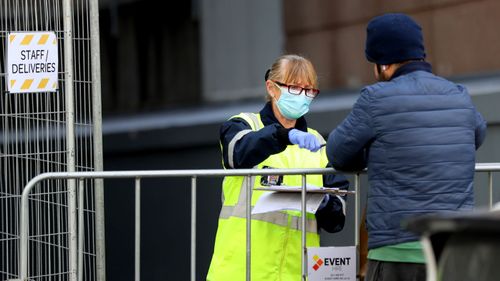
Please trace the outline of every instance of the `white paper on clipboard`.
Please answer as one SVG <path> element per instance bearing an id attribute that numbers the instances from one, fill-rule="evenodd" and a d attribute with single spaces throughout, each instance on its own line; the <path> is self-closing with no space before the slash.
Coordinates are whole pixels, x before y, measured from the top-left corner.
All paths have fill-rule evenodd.
<path id="1" fill-rule="evenodd" d="M 267 186 L 265 187 L 254 188 L 254 190 L 262 190 L 267 191 L 257 201 L 252 211 L 252 214 L 264 213 L 276 211 L 291 210 L 301 211 L 301 194 L 302 186 Z M 326 194 L 347 194 L 353 192 L 341 190 L 335 188 L 331 188 L 319 187 L 311 185 L 307 185 L 306 204 L 306 212 L 313 214 L 315 214 Z"/>
<path id="2" fill-rule="evenodd" d="M 307 193 L 316 193 L 340 195 L 355 194 L 355 192 L 353 191 L 345 190 L 337 188 L 324 187 L 320 187 L 308 184 L 307 187 Z M 301 193 L 303 187 L 299 186 L 266 186 L 264 187 L 258 187 L 253 189 L 255 190 L 272 191 L 282 192 L 297 193 L 295 192 Z"/>
<path id="3" fill-rule="evenodd" d="M 291 210 L 301 211 L 301 193 L 283 192 L 265 192 L 258 200 L 252 210 L 252 214 L 264 213 L 276 211 Z M 310 213 L 315 214 L 323 199 L 327 195 L 318 193 L 316 194 L 310 194 L 306 195 L 306 212 Z"/>

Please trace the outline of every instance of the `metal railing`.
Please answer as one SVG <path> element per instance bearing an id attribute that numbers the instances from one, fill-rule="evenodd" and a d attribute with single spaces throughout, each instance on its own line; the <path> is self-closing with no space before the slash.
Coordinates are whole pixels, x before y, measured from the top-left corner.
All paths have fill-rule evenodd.
<path id="1" fill-rule="evenodd" d="M 211 170 L 167 170 L 133 171 L 82 172 L 62 172 L 42 174 L 32 179 L 24 188 L 21 201 L 20 275 L 21 281 L 27 281 L 28 277 L 29 207 L 29 196 L 33 188 L 44 180 L 57 179 L 78 180 L 78 192 L 83 195 L 84 183 L 85 179 L 101 180 L 106 179 L 129 178 L 135 179 L 135 192 L 136 196 L 135 211 L 135 280 L 140 280 L 140 205 L 141 179 L 150 178 L 191 177 L 191 251 L 190 280 L 194 281 L 196 277 L 196 206 L 197 178 L 205 177 L 245 176 L 249 182 L 252 176 L 277 175 L 302 175 L 301 205 L 302 209 L 301 225 L 302 237 L 302 279 L 306 280 L 307 269 L 306 254 L 306 193 L 305 184 L 307 175 L 330 174 L 336 173 L 335 169 L 324 169 L 248 169 L 226 170 L 221 169 Z M 247 184 L 247 190 L 242 192 L 247 192 L 246 203 L 246 217 L 247 221 L 246 238 L 246 280 L 251 280 L 251 263 L 250 237 L 251 229 L 251 195 L 252 184 Z M 355 215 L 355 246 L 359 252 L 359 226 L 360 198 L 359 194 L 360 184 L 360 174 L 366 171 L 352 173 L 354 177 L 355 205 L 354 209 Z M 493 172 L 500 172 L 500 163 L 478 163 L 475 168 L 475 172 L 488 172 L 489 204 L 491 209 L 493 202 Z M 77 272 L 73 272 L 73 276 L 78 276 L 78 280 L 82 280 L 81 275 L 82 270 L 81 265 L 82 244 L 79 240 L 75 249 L 69 249 L 71 254 L 78 256 Z M 80 217 L 78 230 L 83 230 L 82 224 L 81 213 L 75 216 Z M 74 206 L 70 212 L 77 212 L 78 206 Z M 78 238 L 83 234 L 79 233 Z"/>
<path id="2" fill-rule="evenodd" d="M 0 280 L 12 280 L 19 277 L 18 250 L 19 244 L 19 207 L 23 188 L 31 178 L 45 172 L 102 171 L 102 149 L 99 23 L 99 0 L 2 0 L 0 4 L 0 39 L 3 43 L 0 52 L 0 87 L 0 162 Z M 55 264 L 66 258 L 66 236 L 75 236 L 77 218 L 67 213 L 66 202 L 68 197 L 76 198 L 71 180 L 67 186 L 50 185 L 43 188 L 44 192 L 32 196 L 33 207 L 39 216 L 33 229 L 37 237 L 30 241 L 36 261 L 31 269 L 31 278 L 35 280 L 61 280 L 67 276 L 67 272 L 77 271 L 76 256 L 72 255 L 67 263 Z M 32 48 L 42 49 L 42 37 L 36 37 L 38 32 L 49 32 L 56 35 L 53 44 L 57 78 L 56 87 L 42 68 L 38 75 L 28 70 L 22 78 L 12 77 L 8 65 L 16 62 L 8 55 Z M 82 242 L 86 247 L 84 255 L 87 280 L 105 281 L 104 248 L 104 225 L 86 224 L 89 231 L 94 231 L 95 235 Z M 103 193 L 97 180 L 91 193 L 85 194 L 85 217 L 103 216 Z M 16 91 L 7 91 L 9 84 L 17 79 L 20 86 L 25 80 L 30 90 L 21 94 Z M 43 91 L 34 85 L 41 85 L 44 80 L 55 90 Z M 22 43 L 21 38 L 30 38 L 31 45 L 27 42 Z M 68 218 L 64 221 L 59 218 L 63 216 Z"/>

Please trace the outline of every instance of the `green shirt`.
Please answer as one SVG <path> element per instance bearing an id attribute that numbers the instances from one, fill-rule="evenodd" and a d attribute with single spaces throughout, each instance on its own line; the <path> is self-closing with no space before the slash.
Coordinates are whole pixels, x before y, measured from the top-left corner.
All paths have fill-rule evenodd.
<path id="1" fill-rule="evenodd" d="M 375 260 L 393 262 L 423 263 L 425 263 L 425 261 L 421 243 L 418 241 L 413 242 L 409 242 L 386 246 L 373 249 L 369 250 L 368 255 L 368 259 Z"/>

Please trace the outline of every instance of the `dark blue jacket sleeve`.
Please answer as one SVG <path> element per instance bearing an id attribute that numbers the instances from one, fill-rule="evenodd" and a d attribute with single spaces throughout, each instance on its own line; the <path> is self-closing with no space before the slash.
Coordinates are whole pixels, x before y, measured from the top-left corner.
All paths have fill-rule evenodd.
<path id="1" fill-rule="evenodd" d="M 360 97 L 354 105 L 352 110 L 343 122 L 334 130 L 330 134 L 327 142 L 326 149 L 328 159 L 335 169 L 350 171 L 361 170 L 365 168 L 367 164 L 366 150 L 375 136 L 369 109 L 369 95 L 367 91 L 363 90 Z"/>
<path id="2" fill-rule="evenodd" d="M 240 118 L 234 118 L 224 122 L 220 129 L 220 140 L 223 157 L 223 163 L 225 168 L 251 168 L 267 159 L 271 155 L 279 153 L 285 150 L 288 143 L 288 136 L 283 136 L 279 131 L 284 129 L 281 125 L 277 124 L 268 125 L 257 131 L 253 131 L 249 132 L 235 142 L 231 152 L 229 145 L 238 133 L 244 130 L 251 130 L 250 125 L 244 120 Z M 233 166 L 229 165 L 233 162 Z"/>
<path id="3" fill-rule="evenodd" d="M 327 195 L 327 197 L 323 203 L 318 209 L 316 213 L 316 217 L 319 227 L 330 233 L 341 231 L 343 229 L 345 222 L 345 196 L 341 196 Z M 329 174 L 323 176 L 323 182 L 325 187 L 333 187 L 346 190 L 349 188 L 349 182 L 345 176 L 341 174 Z"/>

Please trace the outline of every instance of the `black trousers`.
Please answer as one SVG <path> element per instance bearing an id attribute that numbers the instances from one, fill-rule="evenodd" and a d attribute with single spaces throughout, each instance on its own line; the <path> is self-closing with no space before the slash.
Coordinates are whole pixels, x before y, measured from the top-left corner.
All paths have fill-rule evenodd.
<path id="1" fill-rule="evenodd" d="M 426 281 L 426 271 L 425 264 L 415 263 L 393 262 L 389 262 L 373 260 L 368 260 L 367 267 L 367 271 L 365 281 Z"/>

